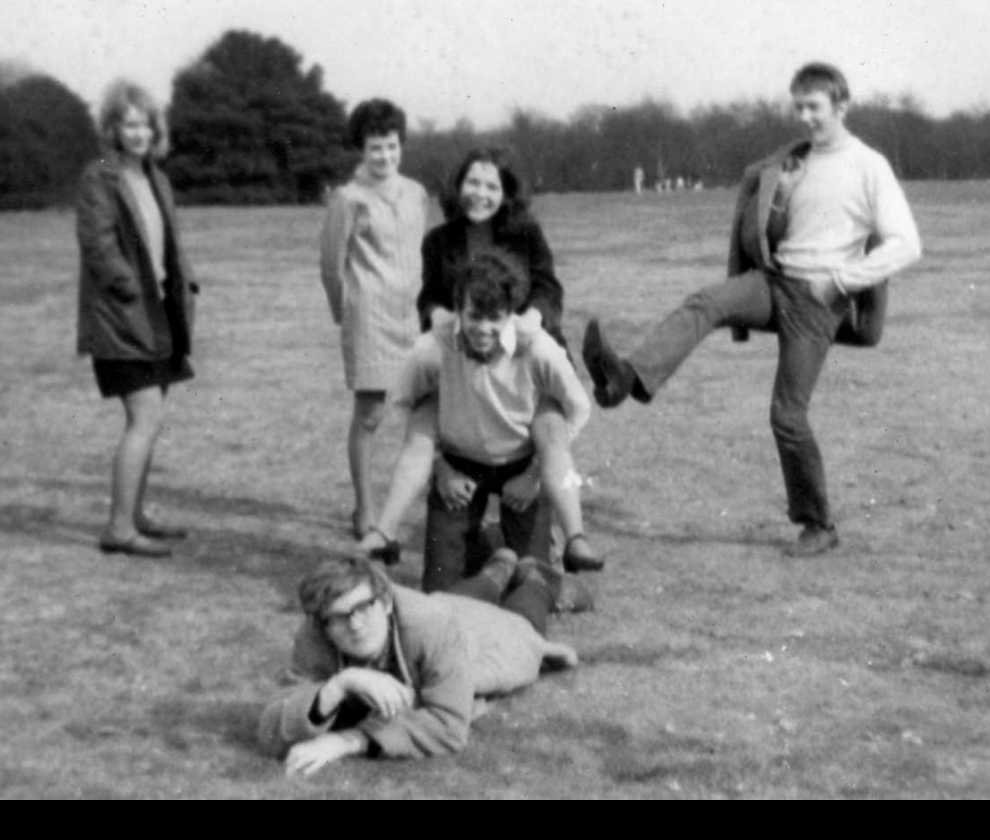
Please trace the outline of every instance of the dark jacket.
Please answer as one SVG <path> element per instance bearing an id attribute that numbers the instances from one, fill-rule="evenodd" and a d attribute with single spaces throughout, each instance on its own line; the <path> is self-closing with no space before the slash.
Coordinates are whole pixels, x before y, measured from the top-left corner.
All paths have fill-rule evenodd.
<path id="1" fill-rule="evenodd" d="M 77 202 L 77 233 L 80 249 L 80 265 L 77 351 L 100 359 L 159 360 L 190 354 L 195 294 L 199 292 L 182 251 L 176 227 L 174 201 L 168 180 L 158 168 L 150 164 L 147 173 L 162 216 L 165 238 L 165 298 L 161 297 L 134 197 L 122 181 L 120 160 L 115 154 L 109 153 L 88 165 L 82 175 Z"/>
<path id="2" fill-rule="evenodd" d="M 562 287 L 554 272 L 553 257 L 539 224 L 530 216 L 524 215 L 519 218 L 495 226 L 493 238 L 494 245 L 516 256 L 528 270 L 531 284 L 530 294 L 525 305 L 535 307 L 542 315 L 544 328 L 560 341 L 563 294 Z M 429 311 L 437 306 L 452 310 L 454 306 L 453 297 L 454 267 L 467 257 L 467 226 L 469 222 L 461 216 L 456 217 L 432 229 L 425 237 L 422 245 L 423 267 L 423 285 L 417 300 L 417 305 L 423 331 L 429 330 Z"/>
<path id="3" fill-rule="evenodd" d="M 811 150 L 809 141 L 799 141 L 785 146 L 745 169 L 735 208 L 729 246 L 728 276 L 737 276 L 751 270 L 780 271 L 773 256 L 777 245 L 786 232 L 787 222 L 786 213 L 777 209 L 775 200 L 781 174 L 801 165 L 801 159 Z M 850 296 L 850 307 L 836 335 L 835 342 L 855 346 L 875 346 L 881 338 L 887 303 L 888 285 L 886 280 L 880 284 Z M 749 329 L 734 326 L 732 333 L 735 341 L 748 341 Z M 867 250 L 874 244 L 868 241 Z"/>

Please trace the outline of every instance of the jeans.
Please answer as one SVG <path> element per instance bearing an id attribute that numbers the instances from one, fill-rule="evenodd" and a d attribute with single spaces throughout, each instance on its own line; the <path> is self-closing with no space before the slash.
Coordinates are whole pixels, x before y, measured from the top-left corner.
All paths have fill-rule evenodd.
<path id="1" fill-rule="evenodd" d="M 848 301 L 841 297 L 828 307 L 812 297 L 807 282 L 763 271 L 752 271 L 696 292 L 648 333 L 628 359 L 650 397 L 671 376 L 692 351 L 713 329 L 732 326 L 775 329 L 778 337 L 778 364 L 772 394 L 770 421 L 779 454 L 788 501 L 788 517 L 797 524 L 825 527 L 832 526 L 821 454 L 807 418 L 811 396 L 831 344 L 848 307 Z"/>
<path id="2" fill-rule="evenodd" d="M 491 547 L 480 530 L 490 494 L 500 495 L 505 483 L 526 470 L 530 463 L 531 456 L 506 465 L 490 466 L 445 453 L 444 457 L 454 469 L 471 478 L 478 485 L 466 509 L 448 510 L 434 484 L 428 495 L 422 588 L 424 592 L 446 590 L 463 577 L 474 575 L 490 556 Z M 501 504 L 500 509 L 501 529 L 505 545 L 521 557 L 529 555 L 546 561 L 550 556 L 550 507 L 541 493 L 525 512 L 518 513 Z"/>

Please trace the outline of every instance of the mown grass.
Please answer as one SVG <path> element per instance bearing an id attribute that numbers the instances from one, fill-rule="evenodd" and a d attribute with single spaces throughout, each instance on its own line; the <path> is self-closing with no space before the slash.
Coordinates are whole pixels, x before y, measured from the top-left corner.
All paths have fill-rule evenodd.
<path id="1" fill-rule="evenodd" d="M 285 662 L 296 620 L 295 583 L 324 552 L 347 551 L 351 502 L 343 443 L 351 399 L 343 386 L 337 342 L 315 271 L 319 209 L 189 209 L 181 214 L 190 253 L 202 280 L 195 381 L 174 391 L 153 477 L 154 500 L 166 516 L 189 523 L 194 534 L 167 562 L 101 556 L 94 543 L 106 514 L 109 459 L 121 422 L 119 406 L 99 400 L 87 363 L 74 357 L 75 250 L 70 213 L 0 214 L 0 727 L 0 792 L 4 797 L 335 798 L 406 797 L 990 797 L 990 513 L 990 258 L 982 244 L 990 222 L 990 184 L 918 184 L 909 189 L 928 252 L 924 262 L 894 283 L 887 334 L 877 351 L 834 350 L 818 388 L 814 409 L 842 539 L 842 549 L 821 561 L 785 561 L 778 549 L 795 534 L 783 515 L 783 490 L 766 416 L 776 348 L 767 335 L 737 346 L 721 335 L 710 338 L 651 405 L 596 414 L 575 447 L 581 470 L 591 480 L 584 499 L 588 526 L 610 563 L 594 583 L 599 609 L 554 622 L 551 634 L 576 644 L 584 664 L 492 705 L 463 755 L 424 763 L 345 762 L 306 782 L 291 782 L 253 747 L 255 720 Z M 624 347 L 690 289 L 721 276 L 732 195 L 713 191 L 673 196 L 585 195 L 542 197 L 537 204 L 567 289 L 567 330 L 575 349 L 588 316 L 600 314 Z M 418 579 L 421 530 L 411 515 L 401 581 Z M 401 430 L 393 417 L 382 434 L 382 486 Z"/>

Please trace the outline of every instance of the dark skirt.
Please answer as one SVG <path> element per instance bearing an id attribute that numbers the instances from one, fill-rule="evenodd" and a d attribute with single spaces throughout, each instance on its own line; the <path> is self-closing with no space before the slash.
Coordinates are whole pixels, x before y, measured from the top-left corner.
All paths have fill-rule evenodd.
<path id="1" fill-rule="evenodd" d="M 101 395 L 106 398 L 117 397 L 123 398 L 132 393 L 150 387 L 158 387 L 165 393 L 171 384 L 191 379 L 194 373 L 187 357 L 183 356 L 170 359 L 147 361 L 143 360 L 93 359 L 92 363 L 95 376 Z"/>

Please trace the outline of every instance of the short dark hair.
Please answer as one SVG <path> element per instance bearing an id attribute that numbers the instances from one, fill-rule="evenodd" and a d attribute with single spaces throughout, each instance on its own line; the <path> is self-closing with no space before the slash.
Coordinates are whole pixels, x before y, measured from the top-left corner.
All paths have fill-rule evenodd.
<path id="1" fill-rule="evenodd" d="M 347 140 L 352 147 L 359 150 L 363 149 L 368 136 L 385 136 L 394 131 L 398 133 L 400 142 L 405 142 L 406 134 L 406 116 L 403 110 L 389 100 L 376 98 L 361 102 L 353 110 L 348 120 L 347 129 Z"/>
<path id="2" fill-rule="evenodd" d="M 453 293 L 455 307 L 459 312 L 468 300 L 485 316 L 496 318 L 506 313 L 518 312 L 525 304 L 530 294 L 530 279 L 525 267 L 512 254 L 500 249 L 493 248 L 480 251 L 455 267 Z"/>
<path id="3" fill-rule="evenodd" d="M 503 192 L 503 200 L 502 205 L 496 214 L 495 223 L 497 227 L 506 220 L 513 220 L 528 208 L 528 199 L 523 181 L 517 173 L 507 150 L 499 147 L 478 147 L 469 151 L 458 166 L 443 202 L 444 213 L 449 220 L 462 212 L 460 205 L 460 191 L 469 170 L 474 163 L 487 163 L 493 165 L 498 172 Z"/>
<path id="4" fill-rule="evenodd" d="M 391 599 L 392 590 L 390 581 L 381 566 L 364 557 L 356 555 L 346 555 L 325 560 L 312 572 L 301 581 L 298 590 L 301 605 L 306 614 L 315 618 L 323 617 L 333 602 L 352 591 L 363 583 L 367 583 L 375 596 L 387 600 Z"/>
<path id="5" fill-rule="evenodd" d="M 850 100 L 850 91 L 848 83 L 843 73 L 834 65 L 823 62 L 812 62 L 801 67 L 795 74 L 791 82 L 790 91 L 793 94 L 799 91 L 816 90 L 822 90 L 828 94 L 833 104 L 839 104 Z"/>

